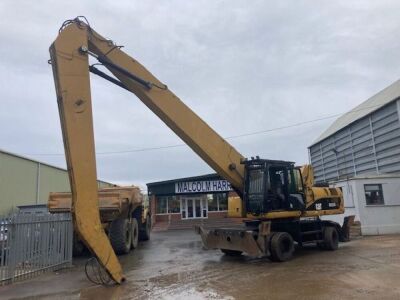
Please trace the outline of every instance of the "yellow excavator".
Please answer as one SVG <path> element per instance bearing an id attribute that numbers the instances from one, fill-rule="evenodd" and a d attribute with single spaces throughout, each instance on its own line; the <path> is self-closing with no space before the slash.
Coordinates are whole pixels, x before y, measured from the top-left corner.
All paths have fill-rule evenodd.
<path id="1" fill-rule="evenodd" d="M 268 256 L 275 261 L 284 261 L 290 259 L 293 254 L 295 241 L 300 245 L 308 243 L 316 243 L 323 249 L 336 250 L 339 240 L 345 241 L 348 237 L 348 226 L 341 226 L 335 222 L 321 220 L 320 216 L 344 213 L 343 197 L 339 188 L 314 187 L 312 180 L 312 168 L 306 167 L 302 171 L 291 162 L 261 159 L 258 157 L 247 159 L 219 135 L 141 64 L 121 50 L 121 46 L 95 32 L 84 17 L 78 17 L 64 22 L 56 39 L 50 47 L 51 63 L 53 70 L 67 163 L 72 193 L 72 210 L 76 229 L 80 237 L 115 282 L 120 284 L 124 279 L 122 269 L 101 224 L 98 207 L 97 183 L 91 95 L 89 73 L 95 74 L 133 93 L 211 167 L 220 175 L 229 181 L 242 200 L 244 217 L 247 221 L 244 228 L 228 229 L 219 228 L 208 230 L 197 228 L 206 247 L 221 249 L 226 255 L 236 255 L 244 252 L 253 256 Z M 105 67 L 110 73 L 103 72 L 98 66 Z M 90 58 L 96 62 L 89 65 Z"/>

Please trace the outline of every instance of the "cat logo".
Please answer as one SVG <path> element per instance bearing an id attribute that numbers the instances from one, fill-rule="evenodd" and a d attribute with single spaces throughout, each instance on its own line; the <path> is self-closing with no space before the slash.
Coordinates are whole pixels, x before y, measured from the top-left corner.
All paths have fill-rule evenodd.
<path id="1" fill-rule="evenodd" d="M 316 203 L 315 208 L 316 206 L 316 210 L 321 210 L 322 208 L 322 203 Z"/>

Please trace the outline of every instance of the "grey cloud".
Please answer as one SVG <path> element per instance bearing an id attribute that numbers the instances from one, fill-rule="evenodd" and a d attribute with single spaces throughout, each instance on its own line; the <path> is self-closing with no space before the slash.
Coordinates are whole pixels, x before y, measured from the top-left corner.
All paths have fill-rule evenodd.
<path id="1" fill-rule="evenodd" d="M 396 38 L 400 22 L 397 15 L 400 5 L 397 1 L 342 1 L 326 2 L 304 1 L 117 1 L 70 1 L 66 2 L 42 1 L 30 6 L 28 1 L 2 1 L 0 5 L 0 82 L 1 86 L 0 135 L 0 148 L 17 153 L 63 153 L 63 148 L 51 69 L 47 64 L 49 46 L 54 39 L 63 20 L 81 14 L 86 15 L 94 28 L 100 33 L 125 46 L 126 52 L 132 55 L 169 86 L 171 90 L 223 136 L 229 136 L 292 124 L 346 111 L 368 98 L 397 79 L 400 72 L 400 65 L 396 64 L 400 46 L 400 41 Z M 116 151 L 177 144 L 183 142 L 170 130 L 133 95 L 97 78 L 91 77 L 97 152 Z M 100 178 L 114 182 L 143 184 L 150 181 L 202 174 L 213 171 L 187 147 L 113 155 L 98 155 L 98 174 Z M 308 161 L 307 147 L 334 120 L 327 120 L 310 124 L 264 134 L 229 140 L 244 155 L 258 155 L 271 158 L 292 160 L 302 164 Z M 60 166 L 66 166 L 63 156 L 37 156 L 31 156 Z"/>

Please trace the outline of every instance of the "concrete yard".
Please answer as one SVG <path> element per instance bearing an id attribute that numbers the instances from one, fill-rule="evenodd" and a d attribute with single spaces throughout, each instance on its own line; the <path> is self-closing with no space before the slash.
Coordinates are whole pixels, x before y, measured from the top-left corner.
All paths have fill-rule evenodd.
<path id="1" fill-rule="evenodd" d="M 154 232 L 151 241 L 140 244 L 140 249 L 129 255 L 120 257 L 128 280 L 123 285 L 109 287 L 95 286 L 86 279 L 83 268 L 86 257 L 76 260 L 73 268 L 54 273 L 49 273 L 30 280 L 6 286 L 0 288 L 0 299 L 290 299 L 381 299 L 400 299 L 400 236 L 377 236 L 360 238 L 341 245 L 337 252 L 326 252 L 313 248 L 297 249 L 294 260 L 284 263 L 273 263 L 266 259 L 251 259 L 245 256 L 233 258 L 224 256 L 217 250 L 203 250 L 200 238 L 191 231 Z"/>

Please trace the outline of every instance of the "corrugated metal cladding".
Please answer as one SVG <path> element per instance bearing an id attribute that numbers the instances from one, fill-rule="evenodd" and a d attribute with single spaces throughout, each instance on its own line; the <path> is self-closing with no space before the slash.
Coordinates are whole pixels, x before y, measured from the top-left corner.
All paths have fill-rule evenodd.
<path id="1" fill-rule="evenodd" d="M 68 192 L 70 189 L 68 174 L 66 170 L 33 160 L 0 150 L 0 215 L 6 214 L 12 209 L 20 205 L 39 204 L 46 203 L 50 192 Z M 98 180 L 99 187 L 105 187 L 112 186 L 112 184 Z"/>
<path id="2" fill-rule="evenodd" d="M 311 163 L 314 169 L 316 182 L 336 180 L 342 178 L 352 177 L 361 174 L 376 174 L 400 172 L 400 123 L 399 119 L 400 111 L 400 99 L 390 103 L 345 127 L 322 141 L 310 147 L 310 155 Z"/>

